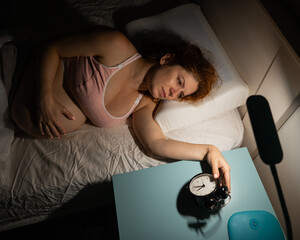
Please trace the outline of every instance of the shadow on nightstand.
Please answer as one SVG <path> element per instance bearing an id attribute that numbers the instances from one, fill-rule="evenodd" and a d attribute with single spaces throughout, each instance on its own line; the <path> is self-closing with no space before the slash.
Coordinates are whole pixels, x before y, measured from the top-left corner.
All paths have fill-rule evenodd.
<path id="1" fill-rule="evenodd" d="M 177 209 L 179 213 L 187 219 L 187 223 L 188 227 L 194 230 L 198 233 L 201 233 L 202 236 L 208 237 L 212 235 L 221 225 L 222 221 L 221 216 L 219 213 L 220 209 L 212 211 L 208 211 L 201 206 L 199 204 L 189 190 L 189 182 L 185 183 L 179 193 L 177 199 Z M 206 230 L 207 222 L 213 220 L 209 219 L 214 215 L 218 216 L 217 217 L 215 223 L 210 229 Z M 204 162 L 200 162 L 201 166 L 203 172 L 210 172 L 211 170 L 210 166 Z"/>

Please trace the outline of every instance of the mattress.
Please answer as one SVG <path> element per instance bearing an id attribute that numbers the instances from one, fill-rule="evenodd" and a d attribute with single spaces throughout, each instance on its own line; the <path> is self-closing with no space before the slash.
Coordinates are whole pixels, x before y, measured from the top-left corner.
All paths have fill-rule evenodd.
<path id="1" fill-rule="evenodd" d="M 6 72 L 5 77 L 1 74 L 0 88 L 1 98 L 0 111 L 1 115 L 0 124 L 1 140 L 4 144 L 1 150 L 6 153 L 1 155 L 0 168 L 0 231 L 6 230 L 42 221 L 46 219 L 92 208 L 105 204 L 113 199 L 111 180 L 113 175 L 156 166 L 169 163 L 166 161 L 161 161 L 147 156 L 133 133 L 130 118 L 126 124 L 113 128 L 99 128 L 86 124 L 76 132 L 71 133 L 60 139 L 31 139 L 22 134 L 13 135 L 12 124 L 8 118 L 7 93 L 14 66 L 15 49 L 6 44 L 1 49 L 1 72 Z M 166 137 L 194 143 L 212 144 L 217 146 L 223 152 L 240 146 L 243 138 L 243 126 L 237 108 L 233 108 L 185 127 L 166 132 Z M 89 12 L 91 17 L 102 13 L 95 7 L 95 3 L 101 5 L 101 1 L 92 1 L 82 7 L 82 14 Z M 79 2 L 75 9 L 77 10 L 81 8 Z M 119 7 L 120 3 L 116 1 L 114 6 Z M 97 24 L 101 23 L 97 17 Z"/>

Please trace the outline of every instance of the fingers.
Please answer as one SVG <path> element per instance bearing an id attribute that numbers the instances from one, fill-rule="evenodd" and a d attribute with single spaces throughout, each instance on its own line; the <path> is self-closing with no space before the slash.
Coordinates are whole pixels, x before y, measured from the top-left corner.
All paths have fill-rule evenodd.
<path id="1" fill-rule="evenodd" d="M 224 158 L 220 163 L 219 169 L 221 170 L 222 174 L 221 173 L 222 180 L 222 184 L 228 187 L 229 192 L 231 191 L 231 187 L 230 174 L 230 167 L 229 165 L 225 160 Z"/>
<path id="2" fill-rule="evenodd" d="M 222 171 L 223 175 L 222 179 L 223 184 L 225 184 L 228 188 L 229 192 L 231 191 L 230 174 L 230 169 L 229 164 L 228 166 L 220 168 Z M 211 166 L 212 168 L 212 173 L 215 179 L 218 179 L 220 177 L 219 164 L 219 162 L 215 161 L 214 161 Z"/>
<path id="3" fill-rule="evenodd" d="M 39 129 L 42 135 L 44 136 L 45 132 L 44 134 L 43 126 L 41 122 L 39 122 Z"/>
<path id="4" fill-rule="evenodd" d="M 60 136 L 60 135 L 57 130 L 52 127 L 49 126 L 51 125 L 41 123 L 39 125 L 40 127 L 40 131 L 43 136 L 46 136 L 50 138 L 53 138 L 54 136 L 59 138 Z"/>
<path id="5" fill-rule="evenodd" d="M 46 98 L 48 99 L 41 100 L 38 105 L 37 107 L 36 116 L 38 120 L 38 125 L 41 135 L 50 137 L 51 138 L 56 137 L 60 138 L 61 135 L 65 135 L 66 133 L 64 126 L 66 126 L 65 119 L 66 118 L 69 120 L 75 120 L 75 119 L 74 115 L 63 106 L 51 98 Z"/>
<path id="6" fill-rule="evenodd" d="M 230 170 L 225 168 L 220 168 L 222 172 L 221 176 L 222 184 L 228 187 L 228 191 L 230 192 L 231 191 L 230 176 Z M 218 164 L 213 164 L 212 167 L 212 173 L 215 179 L 218 179 L 220 177 L 220 173 L 219 168 L 217 165 Z"/>
<path id="7" fill-rule="evenodd" d="M 228 171 L 227 170 L 224 174 L 225 184 L 228 188 L 228 191 L 231 192 L 231 188 L 230 177 L 230 172 Z"/>
<path id="8" fill-rule="evenodd" d="M 228 165 L 228 168 L 223 168 L 221 169 L 223 174 L 223 176 L 222 180 L 223 184 L 227 186 L 228 188 L 229 193 L 231 191 L 231 187 L 230 174 L 230 168 Z"/>
<path id="9" fill-rule="evenodd" d="M 55 137 L 60 138 L 61 136 L 66 134 L 66 132 L 63 126 L 58 122 L 53 119 L 51 121 L 50 119 L 46 121 L 41 119 L 43 119 L 43 116 L 39 121 L 39 123 L 38 124 L 41 135 L 45 136 L 45 135 L 51 138 Z M 72 113 L 71 114 L 68 110 L 64 109 L 61 113 L 68 119 L 71 120 L 75 120 L 75 118 Z"/>
<path id="10" fill-rule="evenodd" d="M 65 135 L 66 133 L 66 131 L 60 126 L 56 124 L 50 123 L 52 122 L 44 123 L 40 122 L 39 124 L 39 128 L 41 133 L 44 137 L 46 135 L 50 138 L 56 137 L 59 138 L 62 136 L 60 135 Z"/>
<path id="11" fill-rule="evenodd" d="M 221 178 L 220 177 L 220 170 L 221 172 L 222 184 L 225 184 L 228 188 L 229 191 L 231 191 L 230 174 L 230 167 L 229 165 L 224 158 L 221 153 L 217 148 L 211 147 L 208 156 L 208 160 L 210 164 L 212 169 L 212 173 L 215 179 Z"/>
<path id="12" fill-rule="evenodd" d="M 75 120 L 75 118 L 73 114 L 65 108 L 62 110 L 64 116 L 70 120 Z"/>
<path id="13" fill-rule="evenodd" d="M 212 169 L 212 173 L 215 179 L 218 179 L 220 174 L 219 171 L 219 163 L 217 161 L 213 161 L 211 164 Z"/>
<path id="14" fill-rule="evenodd" d="M 231 190 L 230 175 L 230 171 L 222 171 L 223 173 L 222 180 L 222 184 L 228 187 L 229 193 Z M 217 167 L 216 169 L 212 168 L 212 172 L 215 179 L 218 179 L 220 176 L 219 170 Z"/>
<path id="15" fill-rule="evenodd" d="M 44 127 L 45 131 L 50 138 L 53 138 L 53 136 L 48 126 L 46 124 Z"/>
<path id="16" fill-rule="evenodd" d="M 51 137 L 53 137 L 53 135 L 58 138 L 60 138 L 61 132 L 59 132 L 59 127 L 56 127 L 58 126 L 51 123 L 50 123 L 47 125 L 51 128 L 49 130 L 51 131 L 52 135 Z"/>

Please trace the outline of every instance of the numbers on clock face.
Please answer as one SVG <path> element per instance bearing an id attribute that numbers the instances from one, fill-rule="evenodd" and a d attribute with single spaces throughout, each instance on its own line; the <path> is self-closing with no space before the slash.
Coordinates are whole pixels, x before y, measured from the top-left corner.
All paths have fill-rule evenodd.
<path id="1" fill-rule="evenodd" d="M 190 190 L 194 195 L 199 196 L 205 196 L 211 193 L 216 189 L 217 185 L 216 181 L 211 174 L 201 174 L 196 176 L 191 180 L 191 181 L 189 186 Z"/>

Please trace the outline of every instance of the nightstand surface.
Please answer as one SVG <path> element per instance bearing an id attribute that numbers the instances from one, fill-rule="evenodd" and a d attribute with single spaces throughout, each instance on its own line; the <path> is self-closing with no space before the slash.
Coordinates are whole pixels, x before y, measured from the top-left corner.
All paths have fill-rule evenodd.
<path id="1" fill-rule="evenodd" d="M 202 171 L 201 164 L 197 161 L 180 161 L 146 169 L 113 176 L 113 184 L 118 222 L 119 234 L 121 240 L 159 240 L 210 239 L 219 240 L 228 239 L 227 227 L 227 223 L 231 215 L 237 212 L 253 210 L 264 210 L 276 215 L 249 154 L 247 148 L 240 148 L 234 150 L 223 152 L 223 156 L 227 160 L 231 167 L 231 201 L 217 213 L 209 215 L 199 209 L 193 200 L 188 194 L 186 186 L 192 177 Z"/>

